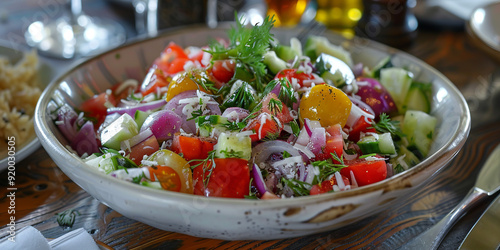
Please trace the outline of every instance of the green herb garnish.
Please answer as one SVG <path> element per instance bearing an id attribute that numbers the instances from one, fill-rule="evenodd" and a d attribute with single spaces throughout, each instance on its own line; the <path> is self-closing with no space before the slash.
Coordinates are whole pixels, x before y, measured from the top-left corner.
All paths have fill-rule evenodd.
<path id="1" fill-rule="evenodd" d="M 310 194 L 310 190 L 312 186 L 312 185 L 306 182 L 303 182 L 295 179 L 291 179 L 289 180 L 283 177 L 281 180 L 281 182 L 287 186 L 293 191 L 295 196 L 307 196 Z"/>
<path id="2" fill-rule="evenodd" d="M 375 123 L 374 121 L 372 128 L 376 128 L 374 129 L 379 133 L 390 133 L 393 138 L 396 139 L 400 139 L 406 136 L 404 134 L 401 130 L 399 125 L 399 121 L 394 121 L 389 118 L 389 115 L 385 114 L 386 113 L 381 113 L 379 117 L 379 122 Z"/>
<path id="3" fill-rule="evenodd" d="M 75 221 L 77 215 L 79 215 L 81 214 L 77 211 L 73 209 L 69 209 L 61 213 L 57 213 L 57 221 L 60 226 L 67 227 L 72 227 Z"/>
<path id="4" fill-rule="evenodd" d="M 226 59 L 230 58 L 236 60 L 236 74 L 240 74 L 238 72 L 245 74 L 244 78 L 235 77 L 239 79 L 251 79 L 250 83 L 258 93 L 261 93 L 269 79 L 266 66 L 263 62 L 263 56 L 270 47 L 271 42 L 274 40 L 270 31 L 274 25 L 274 19 L 270 19 L 266 17 L 262 24 L 253 26 L 250 28 L 244 27 L 244 18 L 237 18 L 236 27 L 232 27 L 228 33 L 230 44 L 226 49 L 223 44 L 217 43 L 210 44 L 210 51 L 206 51 L 212 54 L 212 60 Z"/>
<path id="5" fill-rule="evenodd" d="M 255 104 L 256 101 L 254 96 L 252 87 L 246 82 L 243 82 L 241 86 L 232 94 L 228 97 L 227 98 L 222 105 L 223 108 L 236 107 L 240 107 L 248 110 L 252 109 Z"/>
<path id="6" fill-rule="evenodd" d="M 335 154 L 331 153 L 333 159 L 340 163 L 334 163 L 332 159 L 311 162 L 311 163 L 313 167 L 317 167 L 319 171 L 319 174 L 314 178 L 313 183 L 313 184 L 317 184 L 322 182 L 324 181 L 330 176 L 336 172 L 340 171 L 342 168 L 346 167 L 343 160 L 343 156 L 339 157 Z"/>

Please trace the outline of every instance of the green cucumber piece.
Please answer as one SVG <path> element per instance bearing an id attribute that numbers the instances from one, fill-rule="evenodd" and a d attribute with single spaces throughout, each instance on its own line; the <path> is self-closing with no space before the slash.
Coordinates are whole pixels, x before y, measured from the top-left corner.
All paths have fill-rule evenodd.
<path id="1" fill-rule="evenodd" d="M 283 44 L 278 44 L 274 50 L 279 58 L 287 62 L 295 59 L 295 57 L 301 57 L 302 55 L 302 47 L 301 42 L 296 38 L 294 37 L 290 39 L 290 46 L 282 45 Z"/>
<path id="2" fill-rule="evenodd" d="M 142 125 L 146 119 L 150 114 L 150 112 L 146 112 L 138 110 L 137 110 L 134 115 L 134 120 L 136 123 L 139 130 L 142 126 Z"/>
<path id="3" fill-rule="evenodd" d="M 365 136 L 358 141 L 357 144 L 362 152 L 365 154 L 378 153 L 379 149 L 379 142 L 375 136 L 371 135 L 367 136 Z"/>
<path id="4" fill-rule="evenodd" d="M 405 105 L 408 110 L 417 110 L 422 111 L 426 113 L 430 113 L 431 105 L 430 100 L 432 93 L 432 84 L 426 84 L 417 82 L 413 82 L 410 87 L 409 91 L 406 98 Z"/>
<path id="5" fill-rule="evenodd" d="M 394 155 L 396 152 L 395 146 L 392 138 L 390 133 L 384 133 L 379 135 L 379 150 L 381 154 Z"/>
<path id="6" fill-rule="evenodd" d="M 139 130 L 137 125 L 135 121 L 129 114 L 124 114 L 111 123 L 105 128 L 101 131 L 100 138 L 103 146 L 114 149 L 120 150 L 120 142 L 129 139 L 138 134 Z"/>
<path id="7" fill-rule="evenodd" d="M 424 112 L 415 110 L 408 110 L 405 114 L 402 127 L 402 132 L 406 134 L 409 146 L 414 146 L 421 152 L 423 157 L 427 156 L 431 146 L 434 136 L 437 120 L 436 118 Z"/>
<path id="8" fill-rule="evenodd" d="M 358 141 L 357 144 L 360 148 L 363 154 L 377 153 L 385 155 L 394 155 L 396 152 L 396 150 L 390 133 L 384 133 L 382 134 L 365 136 Z"/>
<path id="9" fill-rule="evenodd" d="M 371 73 L 371 77 L 379 79 L 380 77 L 380 73 L 382 69 L 394 67 L 393 66 L 390 55 L 387 57 L 386 57 L 379 62 L 378 62 L 376 66 L 372 68 Z"/>
<path id="10" fill-rule="evenodd" d="M 305 55 L 310 57 L 312 62 L 322 53 L 324 53 L 335 57 L 345 62 L 347 65 L 352 66 L 353 62 L 350 53 L 339 46 L 332 44 L 327 38 L 319 36 L 310 36 L 307 40 L 304 49 Z"/>
<path id="11" fill-rule="evenodd" d="M 277 74 L 280 71 L 286 68 L 286 62 L 277 56 L 276 52 L 271 50 L 264 54 L 264 58 L 263 60 L 264 64 L 268 67 L 273 74 Z"/>
<path id="12" fill-rule="evenodd" d="M 412 81 L 413 77 L 412 73 L 401 68 L 386 68 L 380 70 L 380 82 L 387 90 L 395 102 L 397 107 L 400 114 L 404 114 L 407 109 L 405 105 L 406 98 L 410 88 Z"/>
<path id="13" fill-rule="evenodd" d="M 210 115 L 208 116 L 200 116 L 196 118 L 196 127 L 198 132 L 201 137 L 209 137 L 212 135 L 212 131 L 216 128 L 219 132 L 224 132 L 228 130 L 225 126 L 228 122 L 227 118 L 219 115 Z"/>
<path id="14" fill-rule="evenodd" d="M 163 189 L 160 182 L 144 181 L 142 181 L 141 183 L 140 181 L 140 185 L 150 188 L 154 189 L 163 190 Z"/>
<path id="15" fill-rule="evenodd" d="M 237 134 L 221 133 L 219 136 L 217 144 L 214 146 L 215 154 L 215 158 L 239 158 L 247 160 L 250 160 L 252 149 L 251 140 L 249 136 L 241 136 Z"/>

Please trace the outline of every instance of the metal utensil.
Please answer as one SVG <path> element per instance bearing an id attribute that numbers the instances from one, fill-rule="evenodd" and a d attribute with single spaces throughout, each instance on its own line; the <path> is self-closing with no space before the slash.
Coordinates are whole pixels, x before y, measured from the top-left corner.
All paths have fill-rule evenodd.
<path id="1" fill-rule="evenodd" d="M 452 226 L 461 218 L 464 213 L 488 197 L 500 190 L 500 143 L 493 151 L 480 171 L 474 186 L 460 203 L 447 215 L 443 219 L 428 230 L 412 240 L 406 245 L 401 248 L 403 249 L 436 249 L 439 245 L 444 237 Z"/>
<path id="2" fill-rule="evenodd" d="M 459 250 L 460 249 L 466 250 L 471 249 L 497 249 L 500 245 L 500 239 L 498 235 L 500 231 L 500 196 L 496 196 L 498 197 L 490 204 L 486 210 L 472 228 L 467 235 L 465 239 L 460 246 Z"/>

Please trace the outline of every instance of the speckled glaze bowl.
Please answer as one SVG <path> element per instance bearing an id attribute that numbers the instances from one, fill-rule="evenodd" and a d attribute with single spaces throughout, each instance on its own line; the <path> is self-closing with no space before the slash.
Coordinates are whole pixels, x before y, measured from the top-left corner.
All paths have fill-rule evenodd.
<path id="1" fill-rule="evenodd" d="M 470 116 L 468 107 L 463 97 L 454 85 L 441 74 L 418 59 L 394 49 L 362 39 L 347 40 L 333 33 L 324 34 L 333 44 L 341 44 L 350 51 L 355 62 L 361 62 L 371 67 L 388 55 L 393 55 L 396 66 L 407 66 L 415 73 L 418 80 L 433 82 L 432 114 L 438 118 L 438 126 L 435 141 L 430 152 L 430 156 L 413 168 L 383 181 L 349 191 L 289 199 L 273 200 L 253 200 L 213 198 L 156 190 L 119 180 L 86 166 L 79 157 L 69 152 L 65 147 L 67 143 L 50 118 L 49 111 L 55 103 L 66 103 L 75 107 L 95 94 L 102 92 L 119 82 L 128 78 L 140 78 L 144 76 L 148 67 L 169 42 L 173 41 L 182 46 L 192 45 L 199 46 L 205 45 L 210 38 L 226 37 L 226 28 L 208 29 L 204 27 L 195 26 L 187 28 L 170 30 L 156 37 L 133 42 L 85 61 L 51 83 L 44 92 L 37 106 L 35 117 L 35 128 L 42 145 L 62 171 L 95 198 L 123 215 L 163 230 L 172 231 L 200 237 L 234 240 L 265 240 L 301 236 L 340 228 L 382 211 L 397 203 L 400 197 L 409 195 L 432 176 L 437 174 L 458 152 L 466 141 L 470 128 Z M 300 30 L 273 29 L 276 38 L 285 43 L 292 37 L 297 35 Z"/>

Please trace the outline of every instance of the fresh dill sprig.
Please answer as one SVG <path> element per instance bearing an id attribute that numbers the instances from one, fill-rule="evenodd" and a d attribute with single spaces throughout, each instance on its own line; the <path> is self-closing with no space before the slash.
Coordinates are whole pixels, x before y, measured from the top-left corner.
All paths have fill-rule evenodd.
<path id="1" fill-rule="evenodd" d="M 268 107 L 268 108 L 272 115 L 276 116 L 276 115 L 281 113 L 283 108 L 283 103 L 279 100 L 272 98 L 269 100 Z"/>
<path id="2" fill-rule="evenodd" d="M 372 127 L 370 128 L 375 128 L 375 130 L 379 133 L 390 133 L 393 138 L 396 139 L 400 139 L 404 137 L 405 137 L 405 135 L 401 130 L 399 125 L 399 121 L 395 121 L 390 119 L 388 114 L 382 113 L 381 113 L 379 117 L 379 122 L 373 122 Z"/>
<path id="3" fill-rule="evenodd" d="M 276 86 L 280 86 L 280 90 L 278 96 L 278 97 L 286 106 L 291 107 L 293 106 L 293 103 L 297 103 L 297 99 L 295 96 L 295 92 L 292 86 L 292 85 L 287 78 L 282 78 L 280 79 L 275 79 L 269 82 L 264 90 L 262 95 L 264 96 L 272 92 Z"/>
<path id="4" fill-rule="evenodd" d="M 263 62 L 263 56 L 270 47 L 271 42 L 274 40 L 273 35 L 270 31 L 274 25 L 275 20 L 268 17 L 265 18 L 262 24 L 258 25 L 254 25 L 250 28 L 247 28 L 244 24 L 244 18 L 237 18 L 236 27 L 232 27 L 228 32 L 230 44 L 227 48 L 222 44 L 212 43 L 210 46 L 210 51 L 206 51 L 212 54 L 212 60 L 215 60 L 231 58 L 235 60 L 237 67 L 236 72 L 240 68 L 244 72 L 250 73 L 253 77 L 250 83 L 258 93 L 262 92 L 269 78 L 267 71 L 267 67 Z"/>
<path id="5" fill-rule="evenodd" d="M 192 168 L 190 169 L 194 169 L 200 166 L 202 166 L 203 170 L 203 176 L 206 176 L 203 179 L 204 188 L 207 188 L 211 176 L 216 166 L 215 162 L 215 158 L 216 150 L 213 150 L 209 152 L 207 158 L 203 159 L 195 159 L 191 160 L 188 162 L 189 164 L 193 162 L 200 162 L 190 167 Z"/>
<path id="6" fill-rule="evenodd" d="M 310 194 L 310 190 L 312 186 L 312 185 L 306 182 L 301 181 L 294 179 L 287 179 L 283 177 L 282 176 L 281 182 L 287 186 L 293 191 L 295 196 L 307 196 Z"/>
<path id="7" fill-rule="evenodd" d="M 243 154 L 243 152 L 241 151 L 236 151 L 233 149 L 228 150 L 230 151 L 226 150 L 222 150 L 220 151 L 224 156 L 226 158 L 242 158 Z"/>
<path id="8" fill-rule="evenodd" d="M 248 110 L 252 108 L 255 104 L 255 98 L 253 95 L 251 86 L 246 82 L 243 82 L 242 84 L 232 95 L 227 98 L 221 106 L 224 108 L 235 107 L 240 107 Z"/>
<path id="9" fill-rule="evenodd" d="M 317 167 L 319 171 L 319 174 L 314 178 L 316 179 L 312 182 L 315 183 L 320 183 L 327 179 L 330 176 L 336 172 L 340 171 L 343 168 L 347 166 L 344 164 L 343 157 L 339 157 L 335 154 L 331 152 L 332 158 L 332 159 L 322 160 L 323 161 L 317 161 L 311 162 L 312 166 Z M 340 163 L 335 163 L 331 160 L 333 159 L 336 161 Z"/>

